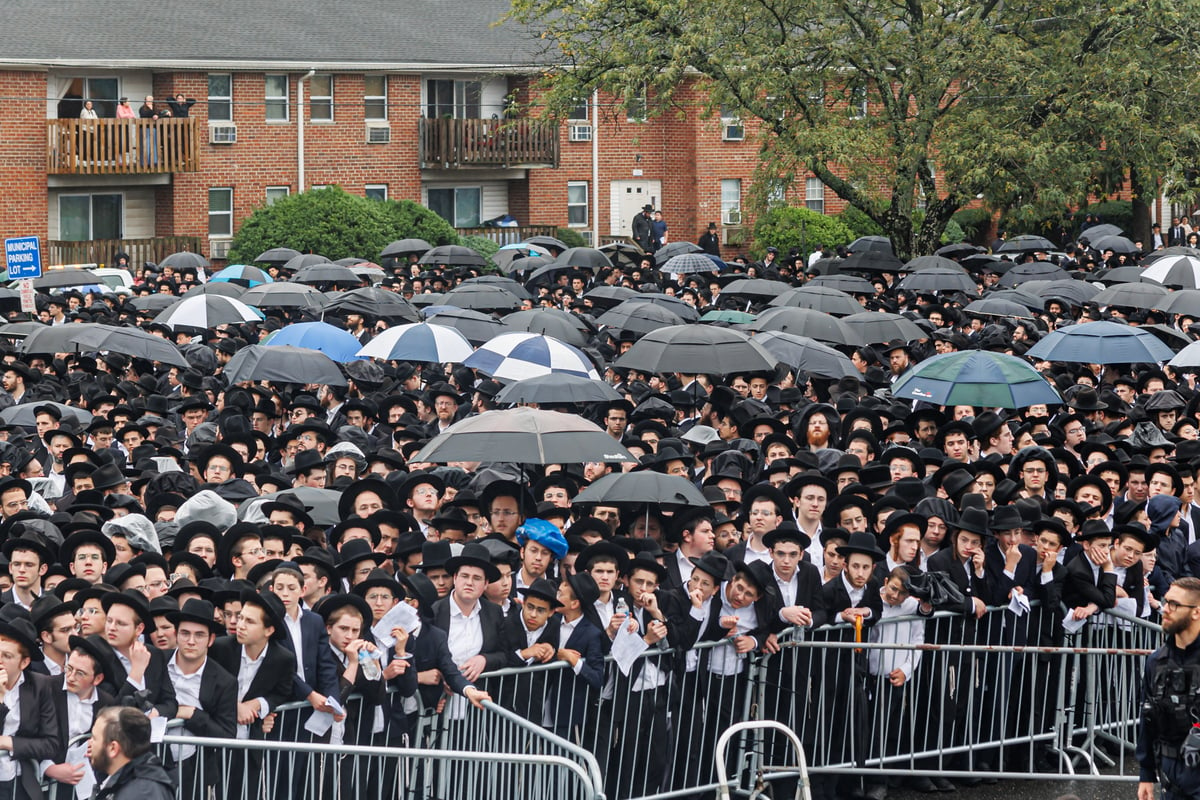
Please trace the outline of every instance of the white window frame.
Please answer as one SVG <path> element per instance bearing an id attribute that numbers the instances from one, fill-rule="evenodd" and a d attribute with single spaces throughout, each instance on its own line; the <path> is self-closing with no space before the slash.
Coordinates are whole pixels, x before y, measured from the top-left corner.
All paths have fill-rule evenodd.
<path id="1" fill-rule="evenodd" d="M 217 239 L 232 238 L 234 231 L 234 192 L 233 187 L 210 187 L 208 191 L 208 237 Z M 229 210 L 213 212 L 212 207 L 213 196 L 215 192 L 226 192 L 229 200 Z M 226 217 L 228 221 L 228 233 L 213 232 L 213 218 Z"/>
<path id="2" fill-rule="evenodd" d="M 290 196 L 290 185 L 283 185 L 281 186 L 269 186 L 265 187 L 265 201 L 268 206 L 272 205 L 279 200 Z"/>
<path id="3" fill-rule="evenodd" d="M 483 187 L 479 185 L 474 185 L 470 186 L 438 186 L 428 187 L 425 192 L 426 207 L 429 207 L 429 193 L 435 191 L 449 191 L 453 193 L 454 220 L 447 220 L 454 228 L 467 228 L 478 227 L 478 223 L 483 222 L 483 206 L 484 202 Z M 457 217 L 457 196 L 459 191 L 473 191 L 478 192 L 479 202 L 478 213 L 479 219 L 477 224 L 472 226 L 461 224 Z"/>
<path id="4" fill-rule="evenodd" d="M 626 104 L 626 121 L 630 123 L 643 123 L 647 121 L 649 112 L 648 95 L 648 89 L 644 84 L 636 95 L 630 97 Z"/>
<path id="5" fill-rule="evenodd" d="M 722 140 L 736 142 L 745 140 L 745 129 L 741 119 L 732 109 L 722 104 L 720 108 L 720 121 L 722 133 Z M 741 132 L 740 136 L 730 138 L 726 139 L 726 130 L 731 127 L 741 128 Z"/>
<path id="6" fill-rule="evenodd" d="M 62 199 L 72 197 L 88 197 L 88 238 L 78 241 L 89 241 L 96 240 L 94 228 L 94 203 L 93 198 L 97 196 L 115 196 L 120 198 L 120 231 L 117 239 L 123 238 L 126 230 L 126 217 L 127 211 L 126 194 L 122 192 L 68 192 L 58 194 L 58 213 L 59 235 L 61 240 L 63 236 L 62 213 Z"/>
<path id="7" fill-rule="evenodd" d="M 233 81 L 231 73 L 210 73 L 207 77 L 208 88 L 207 103 L 208 120 L 213 123 L 233 123 Z M 225 78 L 228 82 L 228 95 L 212 94 L 212 82 L 213 78 Z M 227 116 L 214 116 L 213 110 L 215 105 L 226 104 L 228 108 Z"/>
<path id="8" fill-rule="evenodd" d="M 383 201 L 389 200 L 388 185 L 384 183 L 367 183 L 364 187 L 364 196 L 368 199 L 373 199 Z M 382 193 L 382 196 L 373 198 L 370 195 L 371 192 Z"/>
<path id="9" fill-rule="evenodd" d="M 568 112 L 568 120 L 572 122 L 587 122 L 590 118 L 590 105 L 591 101 L 590 97 L 586 96 L 579 100 L 577 105 Z"/>
<path id="10" fill-rule="evenodd" d="M 729 179 L 721 179 L 720 185 L 721 219 L 723 224 L 740 224 L 740 213 L 742 205 L 742 181 L 739 177 Z M 730 212 L 737 212 L 739 219 L 737 223 L 726 221 L 730 219 Z M 731 190 L 736 187 L 736 202 L 731 202 L 732 192 L 726 190 Z"/>
<path id="11" fill-rule="evenodd" d="M 588 181 L 567 181 L 567 210 L 568 226 L 574 228 L 587 228 L 590 210 L 589 205 L 590 189 Z M 571 201 L 571 189 L 582 190 L 583 194 L 583 203 Z M 582 208 L 582 222 L 570 222 L 572 210 L 578 211 Z"/>
<path id="12" fill-rule="evenodd" d="M 309 97 L 309 120 L 315 124 L 334 124 L 334 77 L 332 73 L 318 73 L 313 76 L 309 83 L 310 90 Z M 328 80 L 328 94 L 324 93 L 324 86 L 321 94 L 317 93 L 318 83 Z"/>
<path id="13" fill-rule="evenodd" d="M 285 73 L 271 73 L 264 76 L 265 119 L 268 124 L 278 124 L 290 122 L 290 77 Z M 284 95 L 273 95 L 268 93 L 269 86 L 273 78 L 277 79 L 281 78 L 284 82 Z M 282 103 L 283 116 L 279 118 L 271 118 L 272 103 L 277 105 Z"/>
<path id="14" fill-rule="evenodd" d="M 369 122 L 374 121 L 388 121 L 388 75 L 368 74 L 364 76 L 364 119 Z M 373 78 L 382 81 L 383 95 L 367 93 L 368 84 Z M 372 105 L 381 106 L 382 110 L 382 116 L 373 116 Z"/>
<path id="15" fill-rule="evenodd" d="M 816 212 L 823 214 L 825 213 L 825 203 L 824 198 L 825 190 L 825 186 L 819 178 L 815 177 L 807 177 L 805 184 L 805 207 Z"/>

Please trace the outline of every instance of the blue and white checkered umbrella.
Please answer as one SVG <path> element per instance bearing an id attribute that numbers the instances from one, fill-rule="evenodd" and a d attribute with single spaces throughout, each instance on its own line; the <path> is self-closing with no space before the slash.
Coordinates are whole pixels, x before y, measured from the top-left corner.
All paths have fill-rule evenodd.
<path id="1" fill-rule="evenodd" d="M 237 264 L 228 266 L 210 278 L 210 282 L 230 282 L 250 288 L 257 285 L 274 282 L 272 277 L 260 268 L 241 264 Z"/>
<path id="2" fill-rule="evenodd" d="M 450 327 L 425 323 L 417 323 L 388 328 L 357 351 L 357 355 L 387 360 L 414 361 L 432 363 L 461 363 L 475 351 L 472 345 L 459 331 Z"/>
<path id="3" fill-rule="evenodd" d="M 464 366 L 476 369 L 494 378 L 514 381 L 548 374 L 563 373 L 596 379 L 600 377 L 586 355 L 574 347 L 548 336 L 529 333 L 504 333 L 488 341 L 463 362 Z"/>

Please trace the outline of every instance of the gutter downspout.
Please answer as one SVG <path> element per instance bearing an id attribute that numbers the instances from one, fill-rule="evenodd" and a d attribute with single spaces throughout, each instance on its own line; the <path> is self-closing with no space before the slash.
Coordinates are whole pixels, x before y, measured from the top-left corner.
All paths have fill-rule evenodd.
<path id="1" fill-rule="evenodd" d="M 297 86 L 298 124 L 297 137 L 298 183 L 297 193 L 305 192 L 306 186 L 305 153 L 305 126 L 304 83 L 315 75 L 315 69 L 311 69 L 298 80 Z"/>
<path id="2" fill-rule="evenodd" d="M 601 231 L 600 224 L 600 195 L 599 172 L 599 145 L 598 140 L 599 124 L 599 100 L 598 89 L 593 91 L 592 104 L 592 139 L 591 143 L 592 155 L 592 182 L 593 236 L 592 247 L 599 247 Z"/>

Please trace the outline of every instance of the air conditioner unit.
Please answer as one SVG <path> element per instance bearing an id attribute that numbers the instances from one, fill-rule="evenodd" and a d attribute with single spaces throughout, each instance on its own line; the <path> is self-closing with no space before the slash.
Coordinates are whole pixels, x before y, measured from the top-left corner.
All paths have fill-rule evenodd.
<path id="1" fill-rule="evenodd" d="M 210 258 L 217 259 L 226 259 L 231 248 L 232 239 L 209 239 L 209 246 Z"/>
<path id="2" fill-rule="evenodd" d="M 384 124 L 382 125 L 368 125 L 366 131 L 366 142 L 369 144 L 385 144 L 390 143 L 391 135 L 390 126 Z"/>
<path id="3" fill-rule="evenodd" d="M 592 126 L 589 124 L 573 124 L 569 126 L 569 141 L 574 142 L 587 142 L 592 140 Z"/>
<path id="4" fill-rule="evenodd" d="M 738 121 L 725 121 L 722 125 L 722 141 L 743 141 L 745 138 L 745 130 L 743 125 Z"/>
<path id="5" fill-rule="evenodd" d="M 730 208 L 722 212 L 722 223 L 726 225 L 740 225 L 742 218 L 740 208 Z"/>
<path id="6" fill-rule="evenodd" d="M 229 144 L 236 143 L 237 139 L 237 129 L 235 125 L 214 125 L 209 127 L 210 133 L 210 144 Z"/>

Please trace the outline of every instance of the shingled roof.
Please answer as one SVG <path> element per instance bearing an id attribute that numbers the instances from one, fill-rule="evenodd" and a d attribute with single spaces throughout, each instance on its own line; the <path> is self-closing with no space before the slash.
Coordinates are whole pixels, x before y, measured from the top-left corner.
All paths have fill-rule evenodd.
<path id="1" fill-rule="evenodd" d="M 255 64 L 297 68 L 369 65 L 379 68 L 424 67 L 530 67 L 545 61 L 538 56 L 539 43 L 517 24 L 495 25 L 510 8 L 509 0 L 260 0 L 57 0 L 49 5 L 43 0 L 5 0 L 0 28 L 0 64 L 16 64 L 175 69 L 225 67 L 251 68 Z"/>

